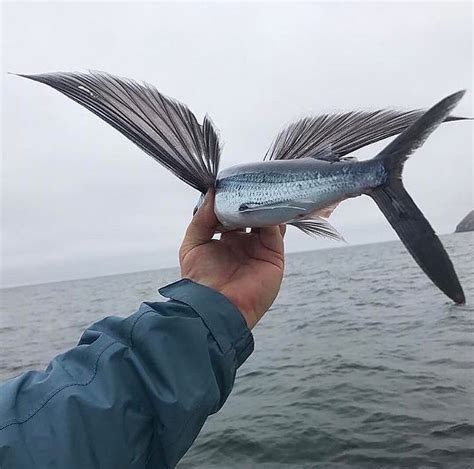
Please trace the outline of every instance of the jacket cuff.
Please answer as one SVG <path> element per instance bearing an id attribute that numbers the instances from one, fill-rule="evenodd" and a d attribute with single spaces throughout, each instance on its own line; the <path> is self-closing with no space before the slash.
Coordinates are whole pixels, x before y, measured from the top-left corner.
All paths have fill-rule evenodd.
<path id="1" fill-rule="evenodd" d="M 189 279 L 182 279 L 159 289 L 159 293 L 163 296 L 189 305 L 201 318 L 214 338 L 222 353 L 227 353 L 230 349 L 234 349 L 238 368 L 247 359 L 254 349 L 254 339 L 241 313 L 224 295 L 209 287 L 196 283 Z"/>

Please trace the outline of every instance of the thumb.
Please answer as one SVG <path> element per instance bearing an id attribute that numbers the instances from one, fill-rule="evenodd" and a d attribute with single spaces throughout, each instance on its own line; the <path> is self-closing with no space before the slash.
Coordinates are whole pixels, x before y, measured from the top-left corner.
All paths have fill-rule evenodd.
<path id="1" fill-rule="evenodd" d="M 217 218 L 214 212 L 214 190 L 210 188 L 206 195 L 203 203 L 193 218 L 187 229 L 183 242 L 183 246 L 185 245 L 189 249 L 208 242 L 212 239 L 215 233 L 218 222 Z"/>

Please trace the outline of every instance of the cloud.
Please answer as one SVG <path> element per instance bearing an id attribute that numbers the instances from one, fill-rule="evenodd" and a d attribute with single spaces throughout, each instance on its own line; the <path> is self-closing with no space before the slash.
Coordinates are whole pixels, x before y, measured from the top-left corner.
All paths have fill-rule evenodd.
<path id="1" fill-rule="evenodd" d="M 471 5 L 467 3 L 314 3 L 95 3 L 3 4 L 3 71 L 31 73 L 49 71 L 98 69 L 152 83 L 161 91 L 184 102 L 201 118 L 208 111 L 221 131 L 225 143 L 223 167 L 261 159 L 280 127 L 296 118 L 317 112 L 394 106 L 401 108 L 426 107 L 453 91 L 472 85 Z M 2 108 L 2 281 L 4 286 L 164 267 L 176 264 L 176 253 L 197 195 L 114 130 L 82 108 L 50 88 L 2 74 L 3 103 Z M 406 166 L 406 186 L 439 232 L 450 232 L 472 206 L 472 123 L 443 125 Z M 372 201 L 359 199 L 346 202 L 336 212 L 332 221 L 352 244 L 396 238 Z M 287 251 L 333 246 L 331 242 L 317 241 L 289 229 Z M 472 115 L 469 95 L 459 106 L 458 113 Z M 369 148 L 360 153 L 364 158 L 373 155 L 377 148 Z"/>

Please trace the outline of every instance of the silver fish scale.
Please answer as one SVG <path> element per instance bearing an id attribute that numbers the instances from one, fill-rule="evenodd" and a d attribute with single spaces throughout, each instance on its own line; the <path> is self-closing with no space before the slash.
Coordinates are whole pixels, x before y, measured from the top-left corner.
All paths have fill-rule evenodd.
<path id="1" fill-rule="evenodd" d="M 216 214 L 223 225 L 228 227 L 249 226 L 262 220 L 266 224 L 274 223 L 282 217 L 287 221 L 296 216 L 295 207 L 300 216 L 325 207 L 343 199 L 360 195 L 369 188 L 377 186 L 384 180 L 385 175 L 381 163 L 363 162 L 313 165 L 314 171 L 296 164 L 279 167 L 277 171 L 265 170 L 265 163 L 259 168 L 242 166 L 239 171 L 228 175 L 223 172 L 216 185 Z M 260 208 L 252 214 L 242 213 L 246 208 Z M 267 207 L 272 210 L 263 210 Z"/>

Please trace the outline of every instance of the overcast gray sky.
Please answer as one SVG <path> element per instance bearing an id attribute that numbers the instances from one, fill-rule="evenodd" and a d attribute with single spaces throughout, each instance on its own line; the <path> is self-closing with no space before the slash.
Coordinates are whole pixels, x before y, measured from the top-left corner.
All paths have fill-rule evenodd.
<path id="1" fill-rule="evenodd" d="M 470 2 L 376 3 L 132 3 L 95 3 L 3 4 L 2 27 L 2 285 L 7 286 L 176 266 L 178 247 L 198 194 L 178 180 L 96 116 L 50 88 L 14 76 L 6 75 L 6 71 L 29 73 L 97 69 L 151 83 L 162 92 L 187 104 L 201 118 L 207 111 L 220 129 L 224 144 L 222 167 L 261 159 L 280 127 L 296 118 L 319 112 L 390 107 L 405 108 L 427 107 L 454 90 L 468 88 L 469 92 L 455 112 L 472 116 L 472 6 Z M 410 192 L 438 233 L 449 233 L 473 205 L 472 122 L 443 125 L 406 165 L 405 182 Z M 331 219 L 350 244 L 357 244 L 397 238 L 371 199 L 359 198 L 344 202 Z M 335 242 L 314 240 L 290 228 L 286 242 L 288 252 L 337 246 Z M 360 151 L 360 157 L 370 157 L 387 142 Z"/>

